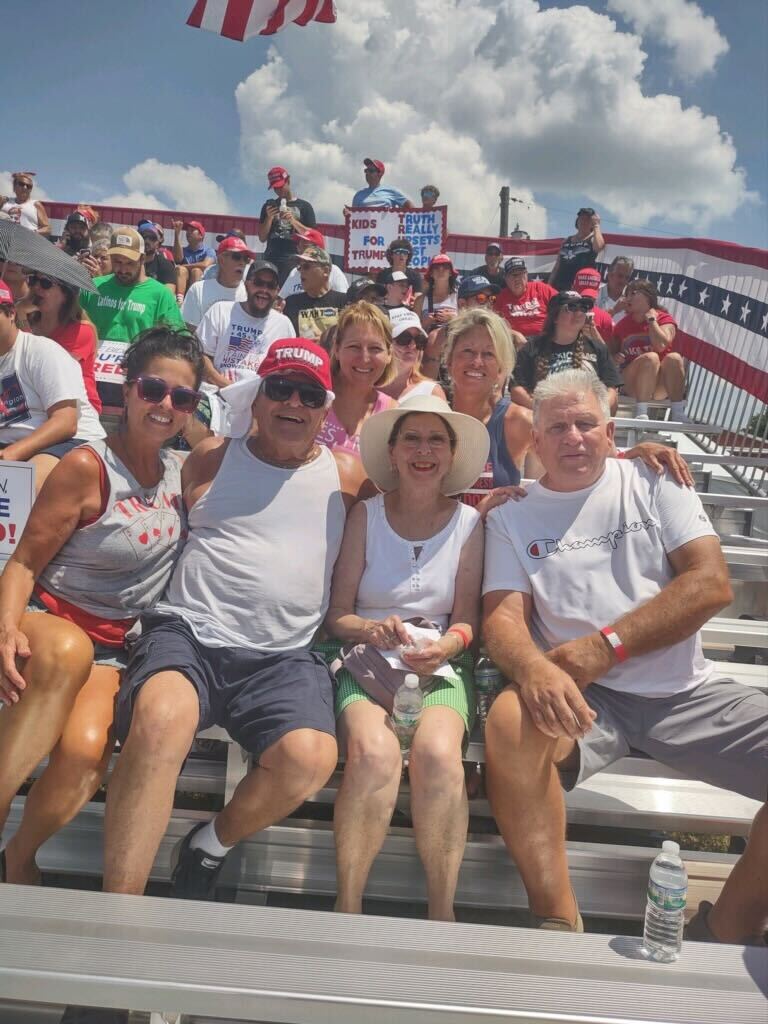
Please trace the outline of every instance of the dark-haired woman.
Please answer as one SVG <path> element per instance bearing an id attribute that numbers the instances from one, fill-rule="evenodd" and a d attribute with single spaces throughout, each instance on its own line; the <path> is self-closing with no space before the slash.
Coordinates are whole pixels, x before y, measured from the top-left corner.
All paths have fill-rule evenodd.
<path id="1" fill-rule="evenodd" d="M 155 327 L 140 335 L 125 355 L 124 416 L 118 432 L 106 440 L 83 445 L 61 458 L 36 502 L 16 550 L 0 577 L 0 699 L 6 706 L 0 714 L 0 827 L 4 822 L 17 789 L 43 757 L 50 753 L 49 764 L 28 795 L 21 825 L 0 856 L 0 876 L 13 883 L 39 883 L 35 856 L 39 846 L 72 818 L 92 796 L 100 784 L 112 747 L 113 702 L 125 656 L 125 636 L 141 612 L 152 606 L 162 594 L 182 546 L 186 532 L 182 509 L 182 457 L 164 446 L 182 428 L 198 402 L 204 359 L 198 343 L 191 335 Z"/>
<path id="2" fill-rule="evenodd" d="M 510 392 L 513 401 L 526 408 L 532 408 L 532 394 L 537 384 L 552 373 L 569 368 L 591 367 L 609 390 L 612 413 L 616 409 L 621 378 L 606 345 L 601 341 L 588 317 L 593 305 L 593 300 L 574 291 L 563 291 L 550 299 L 542 333 L 530 339 L 518 352 Z"/>
<path id="3" fill-rule="evenodd" d="M 414 310 L 421 319 L 422 325 L 428 335 L 428 342 L 422 363 L 423 372 L 428 376 L 436 379 L 439 371 L 440 354 L 444 339 L 444 329 L 456 315 L 458 310 L 458 275 L 448 254 L 441 253 L 433 258 L 425 275 L 426 289 L 423 295 L 414 303 Z"/>
<path id="4" fill-rule="evenodd" d="M 615 357 L 622 369 L 625 394 L 636 399 L 636 418 L 648 419 L 648 404 L 652 399 L 670 398 L 672 419 L 678 421 L 685 418 L 685 368 L 682 356 L 671 349 L 677 330 L 676 320 L 658 302 L 657 289 L 650 280 L 636 279 L 626 286 L 626 301 L 627 313 L 614 328 Z"/>
<path id="5" fill-rule="evenodd" d="M 596 267 L 597 257 L 605 247 L 605 242 L 600 225 L 600 217 L 592 207 L 579 208 L 575 221 L 576 233 L 564 239 L 562 244 L 548 283 L 559 291 L 570 289 L 573 285 L 575 276 L 581 269 Z"/>

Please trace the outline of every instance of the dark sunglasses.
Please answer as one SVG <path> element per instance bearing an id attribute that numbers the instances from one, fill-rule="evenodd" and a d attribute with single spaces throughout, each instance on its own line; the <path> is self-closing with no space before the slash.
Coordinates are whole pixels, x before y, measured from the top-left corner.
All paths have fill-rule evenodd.
<path id="1" fill-rule="evenodd" d="M 380 175 L 382 172 L 375 168 L 366 168 L 364 173 L 366 174 L 364 175 Z"/>
<path id="2" fill-rule="evenodd" d="M 569 302 L 564 304 L 561 308 L 566 310 L 571 313 L 581 312 L 585 313 L 591 310 L 592 305 L 590 304 L 575 302 Z"/>
<path id="3" fill-rule="evenodd" d="M 247 263 L 250 262 L 250 258 L 248 254 L 240 252 L 228 252 L 227 254 L 229 258 L 237 262 Z"/>
<path id="4" fill-rule="evenodd" d="M 263 386 L 266 397 L 271 401 L 284 402 L 290 399 L 294 393 L 298 394 L 301 404 L 307 408 L 315 410 L 324 407 L 327 397 L 327 391 L 318 385 L 314 385 L 310 383 L 300 383 L 290 379 L 271 375 L 264 378 Z"/>
<path id="5" fill-rule="evenodd" d="M 56 283 L 55 281 L 49 278 L 41 276 L 37 274 L 27 275 L 27 282 L 30 287 L 39 287 L 46 291 L 52 288 Z"/>
<path id="6" fill-rule="evenodd" d="M 402 247 L 392 248 L 390 251 L 392 255 L 403 255 L 410 256 L 411 254 L 410 250 L 406 248 Z"/>
<path id="7" fill-rule="evenodd" d="M 405 331 L 393 339 L 395 345 L 404 348 L 408 347 L 412 342 L 416 345 L 417 349 L 424 350 L 427 345 L 427 339 L 421 333 L 414 331 Z"/>
<path id="8" fill-rule="evenodd" d="M 476 293 L 472 296 L 478 303 L 484 304 L 492 300 L 493 297 L 490 293 L 480 292 Z"/>
<path id="9" fill-rule="evenodd" d="M 135 383 L 137 387 L 137 393 L 140 399 L 151 404 L 161 404 L 168 395 L 170 395 L 172 408 L 177 412 L 188 413 L 194 412 L 202 396 L 198 391 L 182 386 L 170 386 L 164 379 L 150 376 L 145 377 L 140 376 L 125 382 L 129 385 Z"/>

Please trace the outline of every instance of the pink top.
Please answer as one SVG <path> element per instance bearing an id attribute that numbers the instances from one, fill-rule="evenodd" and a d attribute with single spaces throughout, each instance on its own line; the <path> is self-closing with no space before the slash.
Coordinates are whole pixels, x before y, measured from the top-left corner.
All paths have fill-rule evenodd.
<path id="1" fill-rule="evenodd" d="M 332 405 L 320 431 L 316 438 L 317 442 L 333 450 L 345 451 L 357 456 L 360 454 L 360 445 L 359 434 L 349 435 L 344 427 L 339 421 L 335 414 L 334 406 Z M 373 415 L 397 404 L 395 400 L 383 393 L 379 393 L 371 413 Z"/>

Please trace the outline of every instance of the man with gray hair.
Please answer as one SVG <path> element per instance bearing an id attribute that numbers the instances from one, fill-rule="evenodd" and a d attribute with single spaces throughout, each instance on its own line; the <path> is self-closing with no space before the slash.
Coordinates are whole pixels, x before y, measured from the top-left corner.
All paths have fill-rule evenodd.
<path id="1" fill-rule="evenodd" d="M 637 463 L 613 459 L 613 431 L 605 386 L 589 371 L 568 369 L 541 382 L 533 395 L 533 442 L 545 472 L 521 503 L 511 502 L 492 511 L 487 519 L 484 591 L 484 634 L 489 654 L 510 683 L 494 704 L 485 729 L 489 796 L 501 833 L 526 886 L 535 925 L 542 928 L 579 932 L 583 927 L 568 873 L 563 788 L 568 790 L 636 748 L 685 775 L 765 802 L 768 786 L 768 695 L 718 675 L 715 665 L 703 656 L 699 629 L 733 599 L 718 539 L 695 493 Z M 764 803 L 755 819 L 745 853 L 732 872 L 715 906 L 703 903 L 692 923 L 696 940 L 735 942 L 757 939 L 768 925 L 768 808 Z"/>
<path id="2" fill-rule="evenodd" d="M 595 301 L 596 307 L 604 310 L 612 316 L 614 323 L 622 319 L 626 312 L 625 288 L 631 278 L 634 271 L 634 262 L 631 258 L 624 256 L 616 256 L 610 265 L 606 277 L 606 282 L 600 285 Z"/>

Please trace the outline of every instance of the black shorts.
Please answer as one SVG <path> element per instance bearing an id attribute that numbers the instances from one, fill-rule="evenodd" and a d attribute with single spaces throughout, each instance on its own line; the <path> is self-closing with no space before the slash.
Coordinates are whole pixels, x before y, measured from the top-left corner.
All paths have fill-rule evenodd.
<path id="1" fill-rule="evenodd" d="M 128 664 L 117 700 L 116 730 L 119 741 L 124 742 L 128 734 L 135 701 L 141 687 L 150 677 L 164 671 L 178 671 L 190 681 L 197 693 L 200 706 L 199 732 L 216 724 L 225 728 L 232 738 L 256 758 L 288 732 L 303 728 L 309 728 L 335 736 L 334 698 L 331 672 L 322 657 L 309 650 L 273 653 L 266 653 L 235 647 L 206 647 L 197 638 L 182 617 L 149 613 L 141 617 L 142 633 L 131 649 Z"/>

